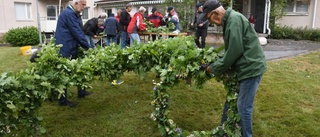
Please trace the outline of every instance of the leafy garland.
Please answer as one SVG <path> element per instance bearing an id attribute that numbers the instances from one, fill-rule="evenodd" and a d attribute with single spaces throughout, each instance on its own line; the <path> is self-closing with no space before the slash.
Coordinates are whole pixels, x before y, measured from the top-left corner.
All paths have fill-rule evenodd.
<path id="1" fill-rule="evenodd" d="M 122 49 L 116 45 L 112 45 L 108 47 L 99 47 L 95 49 L 81 52 L 80 57 L 74 60 L 70 60 L 65 58 L 61 58 L 59 54 L 59 46 L 54 46 L 54 43 L 44 46 L 39 54 L 40 56 L 35 64 L 30 64 L 28 68 L 17 73 L 6 72 L 1 74 L 0 81 L 0 135 L 10 134 L 11 130 L 27 128 L 25 135 L 31 135 L 45 133 L 45 129 L 40 124 L 42 118 L 36 115 L 36 111 L 40 108 L 43 102 L 48 99 L 55 100 L 63 94 L 63 89 L 72 86 L 78 86 L 90 88 L 90 83 L 97 77 L 102 80 L 106 79 L 110 81 L 119 78 L 127 71 L 133 71 L 138 74 L 142 79 L 150 71 L 160 75 L 160 82 L 154 82 L 155 86 L 153 90 L 153 99 L 151 103 L 154 107 L 151 118 L 157 122 L 161 133 L 164 136 L 241 136 L 239 124 L 240 119 L 237 113 L 236 105 L 238 86 L 235 74 L 231 72 L 219 77 L 214 76 L 203 71 L 199 70 L 201 63 L 207 63 L 216 61 L 219 57 L 219 50 L 213 48 L 205 49 L 194 48 L 193 37 L 177 37 L 169 40 L 163 40 L 151 42 L 147 44 L 133 45 L 130 48 Z M 183 130 L 176 125 L 173 120 L 169 118 L 169 112 L 167 109 L 169 105 L 169 95 L 167 90 L 178 83 L 180 78 L 193 78 L 197 87 L 201 87 L 209 79 L 214 78 L 223 82 L 227 91 L 227 100 L 229 103 L 228 120 L 220 126 L 210 131 L 193 131 L 191 132 Z"/>
<path id="2" fill-rule="evenodd" d="M 164 26 L 154 27 L 154 24 L 149 21 L 145 19 L 144 18 L 144 22 L 147 24 L 147 28 L 146 32 L 159 34 L 160 33 L 168 33 L 173 31 L 175 27 L 174 23 L 170 22 L 171 21 L 166 21 L 166 25 Z"/>

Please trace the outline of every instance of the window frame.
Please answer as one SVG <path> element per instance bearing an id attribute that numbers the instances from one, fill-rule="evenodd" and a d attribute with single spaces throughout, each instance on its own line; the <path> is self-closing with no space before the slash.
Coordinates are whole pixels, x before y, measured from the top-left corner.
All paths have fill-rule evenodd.
<path id="1" fill-rule="evenodd" d="M 82 19 L 85 20 L 89 20 L 90 18 L 89 13 L 90 7 L 85 7 L 81 14 L 82 14 Z M 89 17 L 85 18 L 84 19 L 85 15 L 84 12 L 85 14 L 85 10 L 87 10 L 87 16 Z"/>
<path id="2" fill-rule="evenodd" d="M 59 12 L 58 6 L 60 5 L 47 5 L 46 10 L 46 20 L 57 20 L 59 16 L 58 13 L 59 15 L 58 11 Z M 50 6 L 54 6 L 55 8 L 55 12 L 56 16 L 55 17 L 51 16 L 50 17 L 49 19 L 48 12 L 48 7 Z M 61 13 L 64 9 L 64 6 L 62 5 L 61 4 L 60 15 Z"/>
<path id="3" fill-rule="evenodd" d="M 14 2 L 15 16 L 16 20 L 19 21 L 31 21 L 33 20 L 32 11 L 32 3 L 24 2 Z M 21 4 L 22 6 L 22 3 L 24 7 L 25 8 L 20 10 L 24 10 L 25 15 L 23 15 L 24 17 L 23 19 L 19 19 L 17 15 L 18 14 L 17 11 L 16 7 L 17 5 L 15 4 Z"/>
<path id="4" fill-rule="evenodd" d="M 297 10 L 297 2 L 300 0 L 293 0 L 293 7 L 292 11 L 289 12 L 287 11 L 286 12 L 286 15 L 297 15 L 302 16 L 300 15 L 305 16 L 309 15 L 310 6 L 311 4 L 311 0 L 306 0 L 310 3 L 308 3 L 307 11 L 305 12 L 299 12 L 295 11 Z M 287 10 L 288 7 L 288 6 L 287 4 L 286 10 Z"/>

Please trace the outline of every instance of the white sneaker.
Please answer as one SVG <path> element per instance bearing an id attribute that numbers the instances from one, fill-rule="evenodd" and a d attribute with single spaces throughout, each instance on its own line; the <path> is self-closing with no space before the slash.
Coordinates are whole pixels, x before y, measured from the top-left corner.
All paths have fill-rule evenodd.
<path id="1" fill-rule="evenodd" d="M 177 34 L 181 32 L 178 30 L 176 30 L 171 33 L 176 34 Z"/>

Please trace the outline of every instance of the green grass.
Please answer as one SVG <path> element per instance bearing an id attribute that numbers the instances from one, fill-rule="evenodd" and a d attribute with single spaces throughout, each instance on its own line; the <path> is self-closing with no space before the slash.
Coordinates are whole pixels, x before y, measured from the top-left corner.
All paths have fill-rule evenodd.
<path id="1" fill-rule="evenodd" d="M 152 81 L 155 77 L 154 73 L 149 73 L 148 77 L 143 80 L 139 79 L 137 74 L 131 73 L 127 73 L 120 79 L 126 82 L 119 86 L 111 86 L 105 81 L 101 81 L 97 80 L 92 83 L 93 88 L 87 90 L 95 93 L 83 99 L 78 99 L 75 87 L 71 88 L 69 99 L 78 103 L 77 108 L 59 107 L 57 101 L 48 101 L 44 103 L 38 114 L 44 118 L 43 125 L 46 129 L 47 133 L 41 136 L 56 137 L 81 137 L 85 136 L 100 137 L 112 136 L 113 137 L 147 137 L 160 136 L 156 123 L 149 118 L 153 108 L 150 104 L 151 100 L 151 91 L 153 87 Z M 268 62 L 268 70 L 264 76 L 256 97 L 253 119 L 254 136 L 261 137 L 279 136 L 284 137 L 320 136 L 320 86 L 319 82 L 320 76 L 320 51 L 297 57 Z M 197 89 L 187 86 L 184 81 L 177 85 L 170 90 L 170 108 L 171 112 L 170 116 L 182 129 L 193 130 L 210 130 L 219 125 L 225 96 L 225 91 L 222 84 L 212 79 L 206 83 L 204 89 Z M 22 56 L 18 47 L 0 47 L 0 73 L 8 70 L 17 71 L 26 67 L 28 63 L 29 56 Z"/>

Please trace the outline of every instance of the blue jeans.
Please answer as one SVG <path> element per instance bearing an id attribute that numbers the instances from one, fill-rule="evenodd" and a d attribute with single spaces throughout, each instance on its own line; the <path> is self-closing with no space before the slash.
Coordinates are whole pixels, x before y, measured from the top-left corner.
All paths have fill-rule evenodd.
<path id="1" fill-rule="evenodd" d="M 121 32 L 120 36 L 121 34 L 120 38 L 120 42 L 121 48 L 125 48 L 128 44 L 127 42 L 128 38 L 128 33 L 125 31 L 121 31 L 120 34 Z"/>
<path id="2" fill-rule="evenodd" d="M 95 46 L 95 44 L 92 36 L 86 35 L 85 35 L 89 44 L 91 47 L 92 48 L 96 47 Z"/>
<path id="3" fill-rule="evenodd" d="M 135 40 L 139 45 L 140 43 L 140 38 L 138 34 L 137 33 L 133 33 L 131 34 L 130 35 L 130 44 L 131 46 L 134 42 Z"/>
<path id="4" fill-rule="evenodd" d="M 241 121 L 240 119 L 240 123 L 242 130 L 242 136 L 245 137 L 252 137 L 252 112 L 254 105 L 254 99 L 262 77 L 262 75 L 258 76 L 242 80 L 241 82 L 240 80 L 240 89 L 238 97 L 237 104 L 238 114 L 240 115 Z M 221 123 L 222 123 L 227 120 L 227 116 L 226 113 L 228 109 L 228 105 L 227 101 L 225 102 L 223 113 Z"/>
<path id="5" fill-rule="evenodd" d="M 116 43 L 116 36 L 106 36 L 106 46 L 110 46 L 110 43 Z M 113 42 L 110 42 L 111 41 Z"/>

